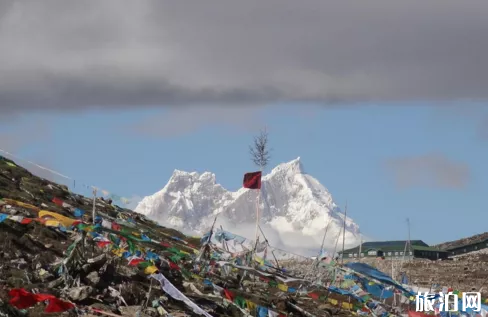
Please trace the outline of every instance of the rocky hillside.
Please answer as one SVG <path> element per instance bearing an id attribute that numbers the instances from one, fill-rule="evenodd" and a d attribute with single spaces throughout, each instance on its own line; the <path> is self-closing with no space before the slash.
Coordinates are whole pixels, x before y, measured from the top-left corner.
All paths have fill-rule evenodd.
<path id="1" fill-rule="evenodd" d="M 463 246 L 469 244 L 477 243 L 485 240 L 488 239 L 488 232 L 487 232 L 479 234 L 469 237 L 460 239 L 448 242 L 446 242 L 439 244 L 435 246 L 442 250 Z"/>
<path id="2" fill-rule="evenodd" d="M 393 260 L 393 262 L 387 258 L 383 260 L 378 258 L 368 258 L 361 260 L 377 268 L 381 271 L 393 276 L 397 281 L 401 280 L 401 272 L 406 272 L 410 285 L 427 290 L 431 289 L 434 290 L 436 285 L 451 287 L 456 290 L 465 291 L 471 291 L 472 288 L 482 292 L 484 298 L 488 297 L 488 250 L 483 250 L 456 257 L 452 260 L 436 261 L 417 259 L 410 261 Z"/>
<path id="3" fill-rule="evenodd" d="M 351 316 L 352 303 L 348 310 L 336 308 L 339 303 L 350 303 L 350 298 L 334 292 L 320 301 L 307 296 L 301 298 L 285 296 L 278 286 L 289 288 L 282 281 L 288 278 L 274 274 L 259 275 L 250 271 L 245 276 L 241 270 L 224 270 L 211 261 L 198 262 L 194 256 L 200 248 L 199 239 L 189 237 L 175 230 L 161 226 L 134 212 L 113 205 L 101 199 L 96 200 L 96 226 L 91 216 L 92 199 L 75 194 L 65 187 L 37 177 L 15 163 L 0 156 L 0 272 L 0 316 L 16 317 L 25 316 L 171 316 L 178 317 L 203 315 L 209 317 L 227 316 L 242 317 L 264 310 L 273 316 L 293 314 L 299 316 L 306 317 L 305 311 L 317 316 L 343 315 Z"/>

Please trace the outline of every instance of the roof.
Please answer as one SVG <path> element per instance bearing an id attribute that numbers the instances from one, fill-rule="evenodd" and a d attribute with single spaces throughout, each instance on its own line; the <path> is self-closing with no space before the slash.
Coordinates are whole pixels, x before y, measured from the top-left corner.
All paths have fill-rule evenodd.
<path id="1" fill-rule="evenodd" d="M 447 248 L 445 251 L 451 251 L 465 248 L 480 244 L 488 243 L 488 238 L 484 239 L 481 239 L 474 241 L 470 243 L 459 245 Z"/>
<path id="2" fill-rule="evenodd" d="M 366 242 L 361 245 L 361 251 L 366 252 L 369 250 L 378 250 L 385 251 L 403 251 L 408 240 L 398 240 L 396 241 L 386 241 Z M 421 240 L 411 240 L 410 242 L 412 246 L 419 246 L 428 247 L 428 245 Z M 359 252 L 359 245 L 357 247 L 345 250 L 344 249 L 344 253 L 350 253 Z M 341 253 L 343 252 L 338 252 Z"/>
<path id="3" fill-rule="evenodd" d="M 444 252 L 448 253 L 447 252 L 446 250 L 441 250 L 437 248 L 433 247 L 429 247 L 414 245 L 412 245 L 412 249 L 415 250 L 423 251 L 427 251 Z"/>
<path id="4" fill-rule="evenodd" d="M 437 245 L 440 249 L 449 250 L 451 250 L 468 246 L 474 245 L 479 243 L 483 243 L 488 241 L 488 232 L 484 232 L 484 233 L 479 234 L 465 238 L 453 241 L 447 242 Z"/>

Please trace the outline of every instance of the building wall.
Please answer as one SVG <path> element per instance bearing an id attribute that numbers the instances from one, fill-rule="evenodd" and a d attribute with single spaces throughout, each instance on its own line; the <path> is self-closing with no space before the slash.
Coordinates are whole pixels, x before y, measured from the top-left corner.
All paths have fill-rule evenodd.
<path id="1" fill-rule="evenodd" d="M 433 260 L 444 259 L 448 258 L 449 253 L 447 252 L 430 251 L 414 250 L 414 257 L 417 258 L 421 258 Z"/>
<path id="2" fill-rule="evenodd" d="M 451 249 L 447 251 L 449 251 L 449 255 L 452 256 L 477 251 L 479 250 L 488 248 L 488 240 L 486 240 L 482 242 Z"/>
<path id="3" fill-rule="evenodd" d="M 403 258 L 404 254 L 404 249 L 400 250 L 383 252 L 383 256 L 386 258 L 396 257 Z M 373 258 L 377 257 L 377 252 L 376 250 L 374 251 L 372 250 L 368 252 L 362 252 L 362 258 L 366 257 L 369 258 Z M 345 259 L 348 259 L 359 258 L 359 253 L 357 252 L 349 253 L 345 252 Z M 407 251 L 406 254 L 407 258 L 409 256 L 413 256 L 413 252 L 411 251 L 412 252 Z"/>

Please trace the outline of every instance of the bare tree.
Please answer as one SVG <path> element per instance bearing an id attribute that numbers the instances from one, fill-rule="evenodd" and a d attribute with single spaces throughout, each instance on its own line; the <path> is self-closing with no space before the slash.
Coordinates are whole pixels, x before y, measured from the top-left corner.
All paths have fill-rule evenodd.
<path id="1" fill-rule="evenodd" d="M 266 130 L 267 129 L 263 129 L 258 136 L 254 137 L 254 142 L 252 146 L 249 146 L 251 156 L 251 160 L 263 171 L 269 162 L 271 157 L 269 153 L 268 144 L 268 134 Z"/>

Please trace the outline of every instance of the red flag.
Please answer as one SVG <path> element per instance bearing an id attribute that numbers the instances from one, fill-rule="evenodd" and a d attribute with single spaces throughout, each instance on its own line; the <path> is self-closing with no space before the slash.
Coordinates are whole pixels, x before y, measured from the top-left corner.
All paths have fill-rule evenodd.
<path id="1" fill-rule="evenodd" d="M 57 298 L 50 298 L 47 306 L 44 312 L 50 313 L 59 312 L 63 312 L 74 308 L 76 306 L 75 305 L 69 302 L 64 301 Z"/>
<path id="2" fill-rule="evenodd" d="M 9 291 L 9 295 L 11 298 L 9 302 L 11 305 L 19 309 L 25 309 L 35 305 L 39 300 L 37 296 L 36 295 L 26 291 L 26 290 L 22 288 L 20 289 L 13 289 Z"/>
<path id="3" fill-rule="evenodd" d="M 31 218 L 24 218 L 21 220 L 21 224 L 28 224 L 32 222 L 34 220 Z"/>
<path id="4" fill-rule="evenodd" d="M 234 299 L 234 294 L 230 291 L 226 289 L 223 290 L 224 294 L 224 295 L 228 300 L 233 301 Z"/>
<path id="5" fill-rule="evenodd" d="M 176 264 L 171 261 L 167 261 L 169 262 L 170 269 L 177 270 L 179 271 L 180 269 L 180 267 Z"/>
<path id="6" fill-rule="evenodd" d="M 22 288 L 20 289 L 13 289 L 9 292 L 9 296 L 13 298 L 8 302 L 13 306 L 19 309 L 23 309 L 28 308 L 33 306 L 37 303 L 47 300 L 49 301 L 48 305 L 45 310 L 45 312 L 63 312 L 67 310 L 71 309 L 75 307 L 72 303 L 64 301 L 52 295 L 48 294 L 34 294 L 29 292 Z"/>
<path id="7" fill-rule="evenodd" d="M 432 316 L 421 312 L 411 311 L 409 309 L 408 313 L 408 317 L 430 317 L 428 316 L 432 317 Z"/>
<path id="8" fill-rule="evenodd" d="M 261 171 L 257 172 L 247 173 L 244 175 L 243 186 L 244 188 L 255 189 L 260 189 L 261 187 L 261 175 L 262 175 Z"/>
<path id="9" fill-rule="evenodd" d="M 61 199 L 57 198 L 53 198 L 52 201 L 53 203 L 57 205 L 62 207 L 63 205 L 63 201 Z"/>
<path id="10" fill-rule="evenodd" d="M 98 240 L 97 245 L 99 248 L 103 248 L 108 245 L 112 243 L 111 241 L 99 241 Z"/>
<path id="11" fill-rule="evenodd" d="M 133 259 L 129 261 L 129 265 L 132 266 L 137 266 L 139 263 L 144 262 L 144 259 L 140 258 L 133 258 Z"/>

